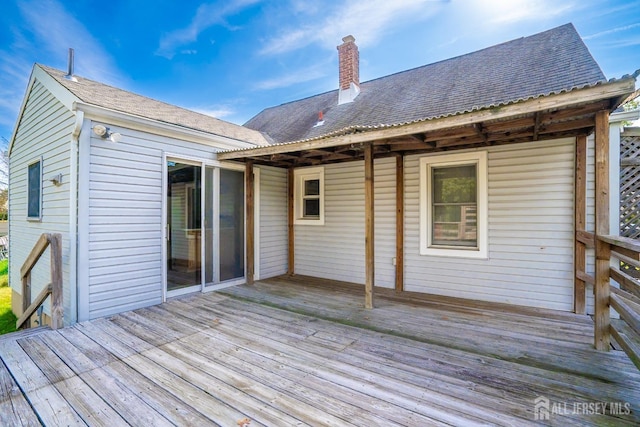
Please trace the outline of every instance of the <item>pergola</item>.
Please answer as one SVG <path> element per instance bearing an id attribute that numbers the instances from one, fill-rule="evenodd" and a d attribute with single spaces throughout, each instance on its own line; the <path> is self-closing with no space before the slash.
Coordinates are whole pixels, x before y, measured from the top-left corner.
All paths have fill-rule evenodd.
<path id="1" fill-rule="evenodd" d="M 442 117 L 434 117 L 408 123 L 361 127 L 353 126 L 334 133 L 313 139 L 283 143 L 264 147 L 218 153 L 218 160 L 244 161 L 246 165 L 247 233 L 246 237 L 247 259 L 247 284 L 253 283 L 254 261 L 254 205 L 253 165 L 268 165 L 289 169 L 288 199 L 288 274 L 294 274 L 293 168 L 359 160 L 364 160 L 365 182 L 365 307 L 374 308 L 373 293 L 375 280 L 374 261 L 374 158 L 394 156 L 396 160 L 396 291 L 403 291 L 404 182 L 403 157 L 408 154 L 429 153 L 470 148 L 572 137 L 576 137 L 575 158 L 575 274 L 574 312 L 585 313 L 585 289 L 587 283 L 593 284 L 595 291 L 595 346 L 603 350 L 609 347 L 609 315 L 610 295 L 609 276 L 610 244 L 601 239 L 609 235 L 609 114 L 635 93 L 635 76 L 626 76 L 620 79 L 559 93 L 542 96 Z M 595 233 L 586 232 L 586 188 L 587 136 L 595 132 Z M 596 247 L 596 271 L 594 278 L 585 273 L 587 247 Z"/>

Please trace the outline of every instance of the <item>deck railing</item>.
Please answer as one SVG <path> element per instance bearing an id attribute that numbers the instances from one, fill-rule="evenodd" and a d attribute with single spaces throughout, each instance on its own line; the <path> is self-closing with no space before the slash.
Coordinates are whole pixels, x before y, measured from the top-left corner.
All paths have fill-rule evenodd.
<path id="1" fill-rule="evenodd" d="M 640 240 L 617 236 L 604 236 L 600 235 L 595 237 L 596 241 L 596 261 L 595 296 L 596 314 L 594 318 L 595 324 L 595 343 L 602 350 L 608 349 L 610 337 L 613 337 L 620 347 L 625 351 L 636 366 L 640 369 L 640 281 L 620 269 L 620 262 L 615 266 L 610 266 L 610 257 L 616 258 L 627 265 L 640 268 Z M 620 316 L 620 320 L 610 320 L 609 315 L 609 306 L 615 309 Z M 619 284 L 619 288 L 611 285 L 611 278 Z"/>
<path id="2" fill-rule="evenodd" d="M 51 296 L 51 320 L 50 325 L 52 329 L 57 329 L 63 326 L 62 266 L 62 236 L 58 234 L 43 233 L 40 237 L 29 254 L 21 268 L 20 273 L 22 284 L 22 299 L 23 313 L 16 323 L 16 328 L 26 327 L 30 327 L 30 321 L 31 317 L 35 312 L 45 301 L 50 294 Z M 51 282 L 43 288 L 34 301 L 31 303 L 31 272 L 45 251 L 49 246 L 50 250 L 50 274 Z"/>

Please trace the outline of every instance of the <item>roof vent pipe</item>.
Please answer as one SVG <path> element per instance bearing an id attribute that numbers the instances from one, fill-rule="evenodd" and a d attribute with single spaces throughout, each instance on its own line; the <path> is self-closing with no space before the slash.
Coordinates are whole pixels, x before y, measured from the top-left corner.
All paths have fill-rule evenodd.
<path id="1" fill-rule="evenodd" d="M 65 79 L 73 81 L 77 81 L 73 74 L 74 74 L 74 50 L 73 48 L 69 48 L 68 55 L 68 71 L 67 75 L 64 76 Z"/>

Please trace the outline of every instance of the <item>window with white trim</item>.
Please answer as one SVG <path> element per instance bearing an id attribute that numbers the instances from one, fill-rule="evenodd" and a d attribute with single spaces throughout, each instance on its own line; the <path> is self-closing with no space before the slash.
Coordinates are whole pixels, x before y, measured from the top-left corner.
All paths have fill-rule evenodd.
<path id="1" fill-rule="evenodd" d="M 41 220 L 42 216 L 42 158 L 39 159 L 28 164 L 27 171 L 27 220 Z"/>
<path id="2" fill-rule="evenodd" d="M 314 167 L 316 168 L 294 169 L 294 223 L 298 224 L 319 225 L 324 225 L 324 167 Z"/>
<path id="3" fill-rule="evenodd" d="M 488 227 L 487 198 L 487 151 L 467 153 L 431 156 L 420 158 L 420 255 L 427 255 L 472 258 L 487 258 L 488 254 L 487 231 Z"/>

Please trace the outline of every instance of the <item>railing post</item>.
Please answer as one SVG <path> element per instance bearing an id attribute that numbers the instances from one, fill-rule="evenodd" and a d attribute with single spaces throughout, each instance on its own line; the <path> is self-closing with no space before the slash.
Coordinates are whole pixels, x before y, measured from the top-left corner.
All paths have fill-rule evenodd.
<path id="1" fill-rule="evenodd" d="M 586 273 L 586 245 L 577 239 L 578 232 L 586 230 L 586 190 L 587 140 L 586 136 L 582 135 L 577 137 L 576 141 L 575 156 L 575 214 L 575 230 L 576 234 L 574 242 L 574 310 L 576 314 L 586 314 L 586 285 L 585 281 L 578 277 L 578 272 L 582 273 Z"/>
<path id="2" fill-rule="evenodd" d="M 22 313 L 24 314 L 30 305 L 31 303 L 31 271 L 28 271 L 27 274 L 22 277 Z M 31 328 L 31 320 L 29 319 L 23 324 L 23 328 Z"/>
<path id="3" fill-rule="evenodd" d="M 62 257 L 62 249 L 61 234 L 50 234 L 50 265 L 52 290 L 51 297 L 51 328 L 55 330 L 63 327 L 63 319 L 64 313 L 63 300 Z"/>
<path id="4" fill-rule="evenodd" d="M 609 180 L 609 112 L 604 110 L 596 113 L 595 118 L 595 253 L 596 257 L 595 268 L 595 282 L 594 291 L 595 295 L 594 338 L 594 345 L 597 350 L 609 351 L 610 347 L 610 266 L 611 248 L 609 244 L 600 240 L 599 236 L 609 235 L 609 200 L 610 195 Z"/>

